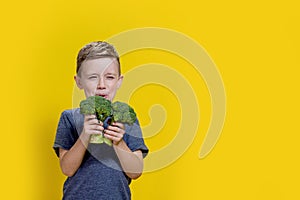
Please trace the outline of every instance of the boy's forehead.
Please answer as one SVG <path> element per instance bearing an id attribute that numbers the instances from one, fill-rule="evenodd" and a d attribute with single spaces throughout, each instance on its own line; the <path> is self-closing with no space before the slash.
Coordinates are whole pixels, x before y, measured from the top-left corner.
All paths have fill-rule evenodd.
<path id="1" fill-rule="evenodd" d="M 92 59 L 86 60 L 83 62 L 82 63 L 80 70 L 84 74 L 92 72 L 96 72 L 100 73 L 104 71 L 109 70 L 112 74 L 113 72 L 118 73 L 118 63 L 116 59 L 112 58 L 98 58 L 96 59 Z"/>

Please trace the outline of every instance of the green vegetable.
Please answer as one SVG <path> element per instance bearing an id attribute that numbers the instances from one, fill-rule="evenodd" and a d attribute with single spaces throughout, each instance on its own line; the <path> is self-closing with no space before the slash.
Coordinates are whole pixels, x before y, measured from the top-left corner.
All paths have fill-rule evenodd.
<path id="1" fill-rule="evenodd" d="M 126 123 L 130 125 L 131 125 L 135 122 L 137 118 L 136 119 L 136 114 L 133 109 L 133 108 L 128 105 L 128 104 L 121 102 L 117 102 L 119 101 L 112 103 L 112 109 L 113 121 L 119 122 Z"/>
<path id="2" fill-rule="evenodd" d="M 107 128 L 110 124 L 114 122 L 118 122 L 125 123 L 131 125 L 135 122 L 137 118 L 135 113 L 132 107 L 131 108 L 128 104 L 121 102 L 116 102 L 112 103 L 108 100 L 100 96 L 91 96 L 87 98 L 87 99 L 80 102 L 80 112 L 85 115 L 95 114 L 98 120 L 104 122 L 104 128 Z M 91 136 L 90 142 L 93 143 L 103 143 L 103 142 L 111 146 L 112 142 L 108 139 L 101 135 L 96 134 Z"/>
<path id="3" fill-rule="evenodd" d="M 98 120 L 103 121 L 107 118 L 106 117 L 110 116 L 112 111 L 111 104 L 112 103 L 108 100 L 100 96 L 91 96 L 87 98 L 87 99 L 80 102 L 80 112 L 85 115 L 95 114 L 96 115 Z"/>

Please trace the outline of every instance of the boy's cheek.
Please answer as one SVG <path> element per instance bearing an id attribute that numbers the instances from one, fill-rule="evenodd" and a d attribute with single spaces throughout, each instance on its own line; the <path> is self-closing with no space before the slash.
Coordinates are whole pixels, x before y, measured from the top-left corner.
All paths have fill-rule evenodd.
<path id="1" fill-rule="evenodd" d="M 92 92 L 85 91 L 85 94 L 86 98 L 91 97 L 89 96 L 94 96 Z"/>

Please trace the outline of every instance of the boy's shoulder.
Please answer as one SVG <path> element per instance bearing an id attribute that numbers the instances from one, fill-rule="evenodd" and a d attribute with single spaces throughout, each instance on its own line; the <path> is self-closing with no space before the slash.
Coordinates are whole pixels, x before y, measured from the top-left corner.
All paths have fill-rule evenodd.
<path id="1" fill-rule="evenodd" d="M 75 125 L 75 122 L 82 121 L 84 117 L 83 114 L 80 113 L 80 109 L 78 108 L 74 108 L 72 109 L 67 109 L 63 111 L 62 110 L 61 117 L 63 119 L 67 119 L 68 121 L 72 121 Z"/>
<path id="2" fill-rule="evenodd" d="M 84 120 L 84 115 L 80 113 L 80 109 L 79 108 L 75 108 L 73 109 L 67 109 L 63 111 L 62 112 L 60 117 L 60 121 L 61 127 L 65 127 L 77 129 L 82 127 Z"/>
<path id="3" fill-rule="evenodd" d="M 74 115 L 76 115 L 80 114 L 80 109 L 78 108 L 74 108 L 72 109 L 67 109 L 62 111 L 61 115 L 70 116 L 74 117 Z"/>

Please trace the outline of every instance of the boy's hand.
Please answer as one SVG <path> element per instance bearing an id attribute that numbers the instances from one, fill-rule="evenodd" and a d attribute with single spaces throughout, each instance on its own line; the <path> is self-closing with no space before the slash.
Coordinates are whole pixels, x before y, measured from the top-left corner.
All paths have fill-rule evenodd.
<path id="1" fill-rule="evenodd" d="M 124 124 L 118 122 L 114 122 L 105 130 L 104 131 L 104 137 L 108 138 L 109 139 L 116 145 L 122 140 L 125 133 L 125 128 Z"/>
<path id="2" fill-rule="evenodd" d="M 98 120 L 95 115 L 85 115 L 84 120 L 84 124 L 81 136 L 81 138 L 86 144 L 86 142 L 88 143 L 92 134 L 102 134 L 103 130 L 104 130 L 102 122 L 98 122 Z"/>

